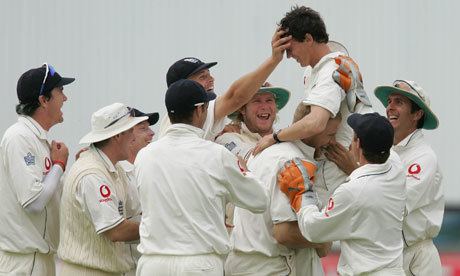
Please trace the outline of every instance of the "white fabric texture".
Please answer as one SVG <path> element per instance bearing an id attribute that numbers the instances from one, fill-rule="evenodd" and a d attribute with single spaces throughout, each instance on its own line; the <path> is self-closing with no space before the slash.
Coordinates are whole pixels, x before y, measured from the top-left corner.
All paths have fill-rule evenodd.
<path id="1" fill-rule="evenodd" d="M 59 239 L 59 205 L 61 190 L 61 185 L 57 185 L 58 188 L 41 212 L 28 212 L 24 209 L 39 196 L 43 189 L 43 180 L 51 169 L 50 149 L 47 132 L 33 119 L 27 116 L 19 116 L 18 121 L 6 130 L 0 145 L 0 197 L 2 204 L 2 210 L 0 214 L 0 221 L 9 222 L 0 227 L 0 250 L 25 254 L 37 251 L 41 253 L 56 252 Z"/>
<path id="2" fill-rule="evenodd" d="M 231 248 L 224 220 L 225 206 L 227 202 L 232 202 L 237 206 L 248 209 L 254 212 L 262 212 L 266 210 L 268 203 L 268 192 L 251 172 L 243 172 L 236 157 L 222 146 L 203 139 L 204 130 L 185 124 L 173 124 L 167 130 L 165 136 L 150 144 L 139 152 L 135 162 L 137 184 L 143 213 L 140 228 L 140 244 L 138 248 L 142 254 L 190 255 L 214 253 L 219 254 L 227 254 Z"/>
<path id="3" fill-rule="evenodd" d="M 367 164 L 355 170 L 349 177 L 349 181 L 338 187 L 330 199 L 327 206 L 320 213 L 317 207 L 313 205 L 303 208 L 298 212 L 299 228 L 306 239 L 313 242 L 323 242 L 340 240 L 341 250 L 338 267 L 338 272 L 342 275 L 357 275 L 365 273 L 374 273 L 384 269 L 402 271 L 402 257 L 403 243 L 401 235 L 404 207 L 406 198 L 405 179 L 400 158 L 393 152 L 385 164 Z"/>

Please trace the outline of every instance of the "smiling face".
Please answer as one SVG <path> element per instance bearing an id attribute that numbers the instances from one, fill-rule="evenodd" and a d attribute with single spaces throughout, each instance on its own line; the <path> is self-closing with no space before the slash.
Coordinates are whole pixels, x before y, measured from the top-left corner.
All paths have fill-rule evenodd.
<path id="1" fill-rule="evenodd" d="M 423 111 L 419 110 L 412 113 L 412 104 L 410 99 L 406 97 L 399 94 L 394 93 L 388 96 L 388 105 L 386 109 L 387 118 L 388 118 L 392 126 L 393 126 L 395 135 L 394 144 L 397 144 L 411 133 L 417 129 L 417 123 L 419 119 L 423 116 Z"/>
<path id="2" fill-rule="evenodd" d="M 193 80 L 199 83 L 204 87 L 206 91 L 213 91 L 214 89 L 214 79 L 209 70 L 208 69 L 204 69 L 188 77 L 188 79 Z"/>
<path id="3" fill-rule="evenodd" d="M 253 97 L 245 106 L 240 109 L 240 111 L 243 117 L 243 121 L 251 132 L 261 134 L 259 135 L 263 136 L 272 132 L 273 123 L 276 117 L 276 111 L 277 113 L 275 98 L 272 93 L 256 93 Z"/>
<path id="4" fill-rule="evenodd" d="M 135 157 L 139 151 L 146 146 L 151 142 L 154 136 L 154 133 L 149 126 L 149 125 L 148 121 L 144 121 L 139 123 L 133 127 L 133 132 L 135 139 L 134 143 L 132 145 L 132 151 L 134 155 Z"/>

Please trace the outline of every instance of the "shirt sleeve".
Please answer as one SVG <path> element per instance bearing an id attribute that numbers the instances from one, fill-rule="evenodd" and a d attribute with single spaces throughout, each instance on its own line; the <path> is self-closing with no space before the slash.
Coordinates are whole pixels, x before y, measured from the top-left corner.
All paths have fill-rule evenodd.
<path id="1" fill-rule="evenodd" d="M 14 191 L 20 205 L 24 208 L 36 199 L 40 194 L 43 188 L 42 180 L 47 172 L 43 164 L 45 156 L 41 156 L 36 147 L 31 142 L 26 140 L 28 137 L 19 136 L 11 139 L 4 145 L 4 151 L 3 155 L 5 159 L 4 164 L 12 184 L 11 187 Z M 49 170 L 51 167 L 51 162 L 48 156 L 49 164 Z M 33 138 L 29 138 L 30 141 Z"/>
<path id="2" fill-rule="evenodd" d="M 206 120 L 203 127 L 205 133 L 203 137 L 207 140 L 214 141 L 217 135 L 224 129 L 225 125 L 225 117 L 217 121 L 215 119 L 215 104 L 216 102 L 217 101 L 213 100 L 209 102 Z"/>
<path id="3" fill-rule="evenodd" d="M 407 195 L 406 208 L 408 213 L 427 205 L 434 201 L 435 197 L 439 196 L 440 186 L 442 176 L 438 169 L 438 165 L 436 157 L 430 154 L 421 154 L 409 162 L 407 165 L 406 172 L 406 187 Z"/>
<path id="4" fill-rule="evenodd" d="M 338 84 L 336 84 L 332 78 L 332 74 L 335 69 L 331 63 L 331 65 L 327 64 L 319 73 L 318 78 L 313 86 L 309 91 L 307 89 L 307 94 L 303 101 L 304 104 L 309 105 L 314 105 L 319 106 L 329 111 L 335 117 L 340 110 L 341 102 L 345 97 L 345 93 Z"/>
<path id="5" fill-rule="evenodd" d="M 77 199 L 92 222 L 98 234 L 102 233 L 115 227 L 124 220 L 123 216 L 120 214 L 119 209 L 123 210 L 123 202 L 118 199 L 115 190 L 106 178 L 95 174 L 90 174 L 81 178 L 80 182 L 77 189 Z"/>
<path id="6" fill-rule="evenodd" d="M 348 239 L 353 236 L 353 230 L 355 227 L 352 222 L 355 211 L 354 197 L 352 193 L 342 186 L 339 186 L 329 200 L 327 205 L 321 213 L 315 205 L 310 205 L 302 208 L 297 214 L 299 227 L 302 234 L 309 241 L 317 243 Z"/>
<path id="7" fill-rule="evenodd" d="M 254 176 L 252 172 L 248 171 L 245 172 L 241 167 L 237 158 L 231 153 L 224 149 L 221 149 L 221 157 L 223 166 L 224 178 L 224 182 L 229 192 L 230 200 L 232 202 L 237 206 L 256 213 L 262 213 L 267 209 L 269 200 L 268 189 L 262 185 L 258 179 Z"/>

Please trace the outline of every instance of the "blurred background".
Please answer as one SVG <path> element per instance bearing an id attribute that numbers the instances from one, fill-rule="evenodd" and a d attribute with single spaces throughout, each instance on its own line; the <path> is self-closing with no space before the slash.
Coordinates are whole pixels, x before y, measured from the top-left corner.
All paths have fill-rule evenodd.
<path id="1" fill-rule="evenodd" d="M 134 1 L 54 0 L 29 1 L 23 0 L 0 0 L 0 83 L 2 88 L 0 134 L 16 121 L 15 107 L 17 103 L 16 82 L 22 73 L 45 62 L 51 63 L 62 76 L 76 77 L 76 81 L 64 89 L 69 99 L 63 107 L 65 122 L 52 128 L 50 137 L 65 141 L 73 155 L 79 150 L 78 140 L 90 130 L 90 118 L 93 111 L 114 102 L 122 102 L 146 112 L 158 111 L 165 116 L 164 95 L 166 88 L 165 74 L 170 65 L 178 59 L 188 56 L 198 57 L 206 62 L 217 61 L 218 65 L 212 68 L 217 94 L 225 92 L 232 82 L 244 74 L 254 69 L 271 54 L 270 42 L 277 23 L 293 5 L 307 5 L 318 11 L 326 23 L 330 39 L 342 42 L 360 66 L 366 88 L 377 111 L 384 114 L 384 108 L 372 94 L 377 85 L 389 85 L 396 79 L 416 80 L 430 96 L 432 108 L 440 120 L 440 128 L 424 132 L 438 156 L 444 177 L 443 182 L 446 200 L 446 211 L 442 231 L 436 242 L 442 255 L 445 275 L 460 275 L 460 185 L 455 172 L 460 168 L 456 160 L 460 153 L 457 143 L 460 133 L 457 121 L 460 116 L 460 95 L 455 75 L 460 59 L 457 50 L 460 39 L 460 17 L 456 14 L 460 7 L 460 2 L 453 0 L 438 1 L 422 0 L 337 1 L 217 0 L 171 0 L 167 1 L 139 0 Z M 303 69 L 293 60 L 285 59 L 268 79 L 272 84 L 284 87 L 291 91 L 291 101 L 280 113 L 277 128 L 286 127 L 290 123 L 295 106 L 303 97 Z M 335 275 L 335 267 L 325 260 L 328 275 Z"/>

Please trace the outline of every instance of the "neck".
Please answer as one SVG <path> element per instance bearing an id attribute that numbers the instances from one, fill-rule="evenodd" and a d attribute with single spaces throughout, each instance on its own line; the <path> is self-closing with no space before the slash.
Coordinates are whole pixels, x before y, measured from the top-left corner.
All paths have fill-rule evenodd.
<path id="1" fill-rule="evenodd" d="M 109 159 L 114 166 L 118 161 L 124 160 L 128 159 L 124 156 L 121 156 L 120 151 L 117 145 L 112 144 L 114 143 L 109 143 L 109 144 L 99 149 L 109 158 Z"/>
<path id="2" fill-rule="evenodd" d="M 49 121 L 45 115 L 46 114 L 44 114 L 38 110 L 31 116 L 44 130 L 49 131 L 49 129 L 53 126 Z"/>
<path id="3" fill-rule="evenodd" d="M 323 57 L 331 52 L 327 44 L 323 43 L 318 43 L 314 42 L 317 43 L 313 46 L 315 50 L 311 60 L 311 66 L 314 67 Z"/>
<path id="4" fill-rule="evenodd" d="M 394 140 L 393 145 L 397 145 L 398 144 L 412 133 L 416 130 L 416 127 L 411 128 L 407 129 L 404 131 L 396 131 L 395 129 Z"/>

